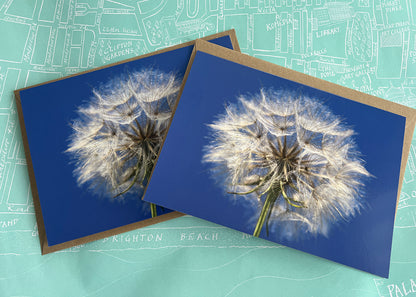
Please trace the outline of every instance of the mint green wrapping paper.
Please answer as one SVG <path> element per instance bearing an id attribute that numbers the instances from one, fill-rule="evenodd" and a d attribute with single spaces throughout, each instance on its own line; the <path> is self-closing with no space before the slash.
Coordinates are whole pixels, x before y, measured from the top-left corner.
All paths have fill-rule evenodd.
<path id="1" fill-rule="evenodd" d="M 0 2 L 0 296 L 54 297 L 59 296 L 349 296 L 416 296 L 416 163 L 416 147 L 412 144 L 397 212 L 394 232 L 390 279 L 385 279 L 259 239 L 198 219 L 187 216 L 44 256 L 41 256 L 27 169 L 13 95 L 13 90 L 114 62 L 235 27 L 242 52 L 295 70 L 415 108 L 416 104 L 416 1 L 355 0 L 351 3 L 320 0 L 201 0 L 179 1 L 170 0 L 134 1 L 43 0 L 35 1 L 9 0 Z"/>

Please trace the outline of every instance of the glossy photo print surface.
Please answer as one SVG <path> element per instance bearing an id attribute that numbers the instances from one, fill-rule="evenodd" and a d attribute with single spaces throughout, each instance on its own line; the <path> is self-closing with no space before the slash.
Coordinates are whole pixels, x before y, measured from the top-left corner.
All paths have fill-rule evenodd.
<path id="1" fill-rule="evenodd" d="M 147 221 L 147 225 L 171 218 L 175 216 L 170 209 L 157 207 L 140 199 L 148 181 L 166 132 L 191 54 L 193 45 L 189 44 L 164 52 L 49 83 L 21 90 L 18 94 L 32 163 L 32 188 L 36 186 L 34 197 L 38 197 L 49 247 L 61 244 L 89 236 L 94 236 L 83 241 L 89 241 L 100 238 L 94 234 L 128 225 L 125 229 L 118 229 L 114 232 L 128 231 L 142 225 L 130 225 L 152 218 Z M 211 41 L 232 49 L 233 45 L 230 35 L 224 34 Z M 101 237 L 111 234 L 101 233 Z M 73 244 L 60 246 L 64 248 Z"/>
<path id="2" fill-rule="evenodd" d="M 214 222 L 253 235 L 375 274 L 388 277 L 393 227 L 398 191 L 406 118 L 400 115 L 367 105 L 230 61 L 209 53 L 197 51 L 167 137 L 144 198 L 148 201 Z"/>

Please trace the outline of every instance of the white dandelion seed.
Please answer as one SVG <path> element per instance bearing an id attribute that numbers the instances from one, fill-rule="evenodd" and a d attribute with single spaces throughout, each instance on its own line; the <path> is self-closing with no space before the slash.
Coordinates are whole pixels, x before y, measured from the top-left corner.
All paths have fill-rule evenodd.
<path id="1" fill-rule="evenodd" d="M 296 97 L 292 91 L 261 90 L 259 94 L 252 97 L 240 96 L 238 105 L 229 105 L 216 121 L 209 125 L 211 132 L 211 143 L 204 147 L 203 162 L 211 163 L 214 177 L 224 181 L 225 188 L 228 193 L 245 198 L 245 202 L 256 202 L 261 210 L 253 235 L 258 237 L 265 222 L 268 234 L 268 221 L 274 222 L 281 237 L 289 239 L 299 238 L 301 234 L 328 236 L 331 225 L 343 220 L 348 221 L 357 214 L 362 207 L 363 178 L 370 176 L 359 156 L 353 137 L 354 131 L 343 124 L 340 118 L 331 113 L 323 104 L 305 96 Z"/>
<path id="2" fill-rule="evenodd" d="M 151 69 L 146 69 L 115 78 L 98 88 L 93 90 L 93 96 L 88 105 L 78 108 L 79 118 L 72 123 L 73 131 L 67 151 L 72 154 L 76 164 L 74 173 L 80 186 L 86 184 L 97 193 L 114 197 L 119 197 L 131 190 L 140 191 L 148 179 L 166 132 L 182 80 L 174 75 Z"/>

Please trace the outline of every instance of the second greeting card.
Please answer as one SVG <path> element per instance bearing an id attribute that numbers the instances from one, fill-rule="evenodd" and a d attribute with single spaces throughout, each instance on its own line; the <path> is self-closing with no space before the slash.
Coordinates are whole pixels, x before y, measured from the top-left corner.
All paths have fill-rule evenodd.
<path id="1" fill-rule="evenodd" d="M 415 110 L 330 83 L 198 40 L 193 56 L 193 63 L 164 145 L 144 199 L 148 201 L 192 215 L 278 243 L 375 274 L 388 277 L 395 210 L 414 127 L 416 115 Z"/>

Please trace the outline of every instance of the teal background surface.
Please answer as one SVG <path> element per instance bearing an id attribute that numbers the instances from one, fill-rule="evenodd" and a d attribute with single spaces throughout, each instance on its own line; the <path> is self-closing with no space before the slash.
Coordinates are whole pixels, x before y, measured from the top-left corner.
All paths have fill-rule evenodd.
<path id="1" fill-rule="evenodd" d="M 21 137 L 12 90 L 121 60 L 235 27 L 243 52 L 295 70 L 415 108 L 416 104 L 416 0 L 362 0 L 340 1 L 312 0 L 147 0 L 132 1 L 120 0 L 0 0 L 0 296 L 287 296 L 416 296 L 416 141 L 412 142 L 395 223 L 390 278 L 385 279 L 259 239 L 188 216 L 44 256 L 40 255 L 39 242 Z"/>

